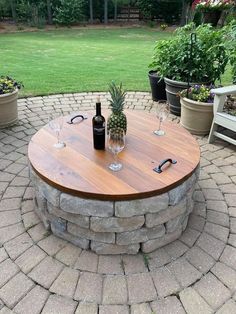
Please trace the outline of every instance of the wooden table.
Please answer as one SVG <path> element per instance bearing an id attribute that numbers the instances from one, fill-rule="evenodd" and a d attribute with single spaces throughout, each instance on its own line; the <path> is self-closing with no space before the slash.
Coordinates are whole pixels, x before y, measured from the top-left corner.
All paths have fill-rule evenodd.
<path id="1" fill-rule="evenodd" d="M 145 222 L 145 230 L 157 226 L 152 224 L 150 215 L 157 214 L 161 211 L 182 201 L 190 190 L 192 195 L 191 185 L 196 181 L 196 173 L 200 158 L 200 152 L 198 144 L 192 135 L 177 124 L 170 122 L 163 122 L 163 128 L 167 133 L 163 136 L 157 136 L 152 132 L 158 127 L 158 121 L 154 113 L 148 113 L 141 111 L 126 111 L 128 126 L 125 150 L 118 155 L 124 169 L 118 172 L 113 172 L 107 167 L 113 160 L 112 152 L 94 150 L 92 136 L 92 125 L 91 120 L 94 112 L 87 112 L 88 119 L 76 124 L 66 124 L 70 117 L 64 117 L 65 121 L 61 135 L 61 139 L 66 143 L 66 147 L 60 150 L 53 147 L 57 137 L 47 125 L 38 131 L 32 138 L 29 144 L 28 155 L 34 177 L 37 177 L 36 187 L 51 207 L 51 214 L 67 221 L 73 219 L 67 215 L 79 214 L 90 218 L 90 225 L 81 225 L 84 229 L 92 227 L 92 232 L 98 233 L 105 231 L 95 226 L 94 217 L 106 219 L 113 217 L 118 225 L 104 230 L 112 236 L 107 240 L 99 240 L 100 246 L 96 249 L 94 244 L 93 248 L 97 253 L 111 252 L 115 246 L 133 246 L 133 241 L 129 244 L 114 243 L 113 234 L 142 228 Z M 74 226 L 60 231 L 56 230 L 55 225 L 48 215 L 47 223 L 54 227 L 54 232 L 63 238 L 67 237 L 59 232 L 64 232 L 81 236 L 82 231 Z M 159 165 L 162 160 L 168 158 L 176 159 L 178 164 L 165 166 L 161 174 L 154 172 L 153 168 Z M 118 226 L 124 217 L 137 217 L 141 219 L 134 228 L 130 226 L 126 228 Z M 37 201 L 37 206 L 41 216 L 45 221 L 45 216 Z M 168 196 L 167 206 L 161 205 L 166 195 Z M 146 241 L 140 241 L 138 244 L 154 240 L 147 235 Z M 86 240 L 94 242 L 97 240 L 86 235 Z M 104 110 L 103 114 L 106 119 L 110 112 Z M 109 249 L 101 248 L 101 243 L 108 245 Z M 78 245 L 87 248 L 92 243 Z M 185 214 L 190 212 L 185 203 Z M 94 213 L 91 207 L 91 201 L 94 201 Z M 57 192 L 59 193 L 53 200 L 51 196 Z M 157 208 L 152 202 L 156 197 Z M 151 251 L 143 245 L 143 251 Z M 182 189 L 188 181 L 188 188 Z M 61 212 L 56 214 L 55 207 Z M 135 212 L 130 209 L 135 206 Z M 178 187 L 180 192 L 175 193 Z M 182 210 L 180 215 L 184 215 Z M 66 213 L 66 218 L 62 212 Z M 161 223 L 166 230 L 166 226 Z"/>
<path id="2" fill-rule="evenodd" d="M 88 113 L 88 119 L 74 125 L 65 123 L 61 135 L 62 140 L 66 143 L 66 147 L 61 150 L 54 149 L 53 145 L 56 141 L 56 136 L 47 125 L 34 135 L 29 145 L 29 160 L 37 174 L 46 182 L 64 192 L 82 197 L 111 200 L 120 200 L 140 198 L 161 194 L 180 184 L 184 180 L 188 178 L 196 168 L 200 159 L 200 151 L 197 142 L 186 130 L 171 122 L 164 122 L 163 127 L 167 134 L 163 136 L 156 136 L 153 132 L 159 125 L 154 113 L 145 113 L 141 111 L 126 111 L 128 127 L 125 150 L 119 154 L 119 158 L 123 165 L 123 169 L 119 172 L 113 172 L 107 167 L 113 160 L 112 154 L 108 150 L 104 151 L 93 150 L 93 145 L 91 121 L 93 113 Z M 165 168 L 162 174 L 158 174 L 152 170 L 165 158 L 174 158 L 178 163 Z M 103 115 L 107 118 L 107 111 Z M 65 121 L 70 120 L 65 116 Z"/>

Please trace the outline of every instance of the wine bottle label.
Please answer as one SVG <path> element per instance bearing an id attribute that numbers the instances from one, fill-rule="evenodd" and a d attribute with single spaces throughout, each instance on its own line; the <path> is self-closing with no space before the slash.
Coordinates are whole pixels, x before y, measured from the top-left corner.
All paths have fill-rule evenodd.
<path id="1" fill-rule="evenodd" d="M 103 135 L 105 131 L 105 128 L 104 127 L 100 128 L 98 128 L 94 127 L 94 133 L 97 135 Z"/>

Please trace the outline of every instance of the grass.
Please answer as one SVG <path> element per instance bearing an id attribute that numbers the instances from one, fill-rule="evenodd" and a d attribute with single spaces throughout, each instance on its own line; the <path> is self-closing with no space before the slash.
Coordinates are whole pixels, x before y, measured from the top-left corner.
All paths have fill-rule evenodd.
<path id="1" fill-rule="evenodd" d="M 93 91 L 106 91 L 108 87 L 108 83 L 113 80 L 117 82 L 122 81 L 125 89 L 130 90 L 150 91 L 147 75 L 148 69 L 148 65 L 151 61 L 154 46 L 156 40 L 167 38 L 171 36 L 169 32 L 146 28 L 89 29 L 83 29 L 75 29 L 47 31 L 0 34 L 0 74 L 12 76 L 18 80 L 23 82 L 25 87 L 21 92 L 21 96 L 30 96 L 72 92 Z M 230 77 L 227 73 L 223 83 L 230 81 Z"/>

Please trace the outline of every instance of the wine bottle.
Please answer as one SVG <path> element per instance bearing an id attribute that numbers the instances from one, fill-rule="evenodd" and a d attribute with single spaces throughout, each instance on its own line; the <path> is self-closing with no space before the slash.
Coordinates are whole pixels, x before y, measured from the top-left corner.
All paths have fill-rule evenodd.
<path id="1" fill-rule="evenodd" d="M 94 149 L 100 150 L 104 150 L 105 148 L 105 119 L 101 114 L 101 106 L 100 97 L 97 97 L 96 104 L 96 114 L 93 118 L 92 120 L 93 134 L 93 139 Z"/>

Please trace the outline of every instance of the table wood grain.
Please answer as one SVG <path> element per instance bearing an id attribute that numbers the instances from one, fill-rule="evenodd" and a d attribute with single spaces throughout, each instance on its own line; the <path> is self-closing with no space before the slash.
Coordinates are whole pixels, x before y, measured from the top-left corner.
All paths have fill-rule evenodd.
<path id="1" fill-rule="evenodd" d="M 126 111 L 128 126 L 125 150 L 118 155 L 124 169 L 118 172 L 113 172 L 107 167 L 114 159 L 108 148 L 104 151 L 94 150 L 92 135 L 92 117 L 95 112 L 86 112 L 88 119 L 73 125 L 67 124 L 69 116 L 63 118 L 65 122 L 61 134 L 62 140 L 66 143 L 66 147 L 59 150 L 52 146 L 56 141 L 56 135 L 47 125 L 39 130 L 32 138 L 29 144 L 28 151 L 29 160 L 34 170 L 42 179 L 55 188 L 70 194 L 85 198 L 108 200 L 128 200 L 149 197 L 161 194 L 177 186 L 189 177 L 200 163 L 200 152 L 198 143 L 190 133 L 177 124 L 165 121 L 162 128 L 167 132 L 164 136 L 157 136 L 152 132 L 158 127 L 158 121 L 154 114 L 141 111 Z M 178 164 L 165 166 L 161 174 L 154 172 L 153 168 L 159 165 L 162 160 L 168 158 L 176 159 Z M 110 112 L 103 110 L 103 114 L 106 118 Z"/>

